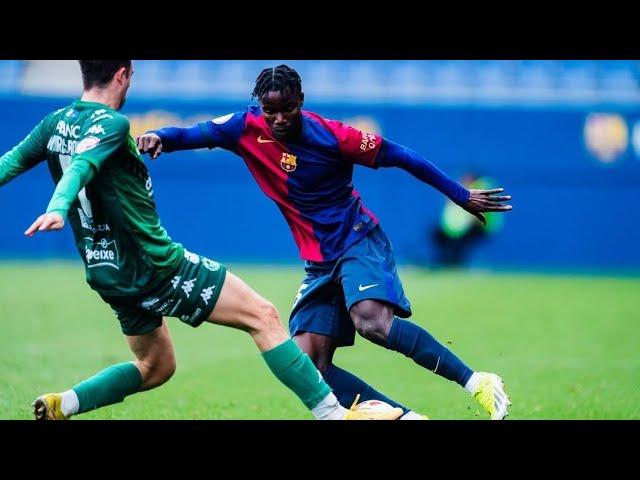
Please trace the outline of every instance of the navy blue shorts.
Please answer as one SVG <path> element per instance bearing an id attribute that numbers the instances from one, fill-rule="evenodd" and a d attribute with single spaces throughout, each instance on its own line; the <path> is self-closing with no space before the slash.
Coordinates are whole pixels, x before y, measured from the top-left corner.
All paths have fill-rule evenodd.
<path id="1" fill-rule="evenodd" d="M 350 308 L 357 302 L 368 299 L 382 301 L 394 306 L 396 315 L 403 318 L 411 316 L 411 306 L 405 294 L 396 270 L 392 247 L 381 227 L 377 226 L 365 237 L 352 246 L 340 257 L 335 261 L 322 263 L 307 261 L 305 265 L 306 276 L 298 291 L 290 317 L 290 331 L 292 336 L 304 332 L 318 333 L 337 339 L 340 346 L 349 346 L 354 344 L 355 336 L 355 328 L 349 314 Z"/>

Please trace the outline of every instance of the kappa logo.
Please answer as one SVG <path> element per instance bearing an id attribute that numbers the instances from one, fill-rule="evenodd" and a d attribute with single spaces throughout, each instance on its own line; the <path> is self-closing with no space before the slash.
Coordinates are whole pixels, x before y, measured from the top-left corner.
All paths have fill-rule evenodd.
<path id="1" fill-rule="evenodd" d="M 193 289 L 195 282 L 196 279 L 191 279 L 193 280 L 185 281 L 183 284 L 181 288 L 185 293 L 187 297 L 187 299 L 190 295 L 190 294 Z"/>
<path id="2" fill-rule="evenodd" d="M 265 139 L 260 136 L 258 136 L 257 139 L 258 143 L 275 143 L 275 140 Z"/>
<path id="3" fill-rule="evenodd" d="M 178 286 L 181 280 L 181 276 L 175 276 L 171 282 L 172 286 L 174 290 L 177 289 Z"/>
<path id="4" fill-rule="evenodd" d="M 294 155 L 284 152 L 283 151 L 282 157 L 280 161 L 281 168 L 288 173 L 295 171 L 297 167 L 297 157 Z"/>
<path id="5" fill-rule="evenodd" d="M 201 295 L 200 295 L 206 305 L 208 305 L 208 302 L 211 298 L 213 294 L 213 290 L 215 289 L 216 285 L 212 286 L 202 290 Z"/>
<path id="6" fill-rule="evenodd" d="M 95 124 L 97 125 L 93 125 L 87 130 L 86 134 L 95 134 L 93 135 L 105 134 L 105 132 L 104 127 L 100 124 Z"/>

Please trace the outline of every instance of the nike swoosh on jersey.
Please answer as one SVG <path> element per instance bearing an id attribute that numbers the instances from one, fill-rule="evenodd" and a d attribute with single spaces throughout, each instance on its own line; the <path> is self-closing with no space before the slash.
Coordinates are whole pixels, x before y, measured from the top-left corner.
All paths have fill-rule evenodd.
<path id="1" fill-rule="evenodd" d="M 275 140 L 265 139 L 264 139 L 260 136 L 258 136 L 257 139 L 258 143 L 275 143 Z"/>

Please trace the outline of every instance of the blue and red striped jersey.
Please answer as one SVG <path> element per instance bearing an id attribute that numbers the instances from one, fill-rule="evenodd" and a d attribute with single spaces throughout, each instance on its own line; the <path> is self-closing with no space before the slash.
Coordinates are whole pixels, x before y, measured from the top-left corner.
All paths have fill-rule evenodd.
<path id="1" fill-rule="evenodd" d="M 377 225 L 378 220 L 364 205 L 352 182 L 354 163 L 377 169 L 376 159 L 382 143 L 382 136 L 364 132 L 335 120 L 330 120 L 308 111 L 302 111 L 302 134 L 294 141 L 285 143 L 274 138 L 258 106 L 250 106 L 244 111 L 226 115 L 200 125 L 208 148 L 220 147 L 231 151 L 242 157 L 263 192 L 277 204 L 285 217 L 303 259 L 319 262 L 334 260 Z"/>

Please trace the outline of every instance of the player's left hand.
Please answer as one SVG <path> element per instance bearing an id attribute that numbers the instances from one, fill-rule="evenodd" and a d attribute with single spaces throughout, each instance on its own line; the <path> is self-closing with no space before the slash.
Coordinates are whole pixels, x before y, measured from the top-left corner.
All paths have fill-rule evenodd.
<path id="1" fill-rule="evenodd" d="M 503 212 L 512 210 L 512 206 L 502 203 L 511 200 L 511 195 L 497 195 L 504 192 L 504 188 L 498 188 L 487 190 L 477 189 L 470 189 L 471 194 L 468 201 L 461 207 L 475 216 L 486 226 L 486 219 L 482 212 Z"/>
<path id="2" fill-rule="evenodd" d="M 65 223 L 63 217 L 56 213 L 45 213 L 36 219 L 34 223 L 25 231 L 25 235 L 31 237 L 38 231 L 46 231 L 59 230 L 63 228 Z"/>

